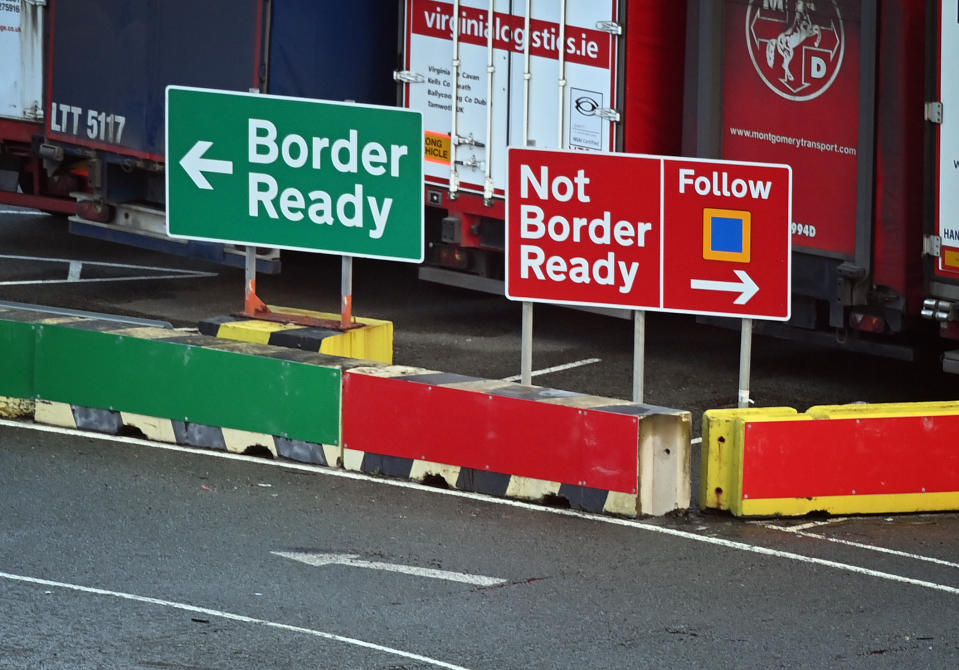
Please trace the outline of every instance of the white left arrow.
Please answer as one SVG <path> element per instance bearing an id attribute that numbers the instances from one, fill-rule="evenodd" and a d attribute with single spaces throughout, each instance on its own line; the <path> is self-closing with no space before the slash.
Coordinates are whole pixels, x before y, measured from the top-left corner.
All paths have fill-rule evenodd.
<path id="1" fill-rule="evenodd" d="M 397 564 L 360 560 L 357 555 L 296 552 L 283 552 L 273 551 L 273 555 L 298 561 L 312 566 L 342 565 L 359 568 L 373 569 L 470 584 L 480 586 L 493 586 L 505 583 L 507 580 L 497 578 Z"/>
<path id="2" fill-rule="evenodd" d="M 758 286 L 744 270 L 733 270 L 740 282 L 728 282 L 707 280 L 693 279 L 690 282 L 690 287 L 694 289 L 733 292 L 738 292 L 741 294 L 734 300 L 734 304 L 740 305 L 748 302 L 759 290 Z"/>
<path id="3" fill-rule="evenodd" d="M 207 172 L 223 174 L 233 174 L 233 165 L 232 161 L 205 158 L 204 154 L 214 143 L 201 140 L 196 142 L 193 146 L 181 160 L 180 164 L 199 189 L 213 190 L 213 187 L 202 173 Z"/>

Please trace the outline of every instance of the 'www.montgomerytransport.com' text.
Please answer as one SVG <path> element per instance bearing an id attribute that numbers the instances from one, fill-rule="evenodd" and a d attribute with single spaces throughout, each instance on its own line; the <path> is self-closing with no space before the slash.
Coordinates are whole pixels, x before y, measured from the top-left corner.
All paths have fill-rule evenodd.
<path id="1" fill-rule="evenodd" d="M 768 132 L 742 129 L 729 127 L 730 135 L 768 142 L 772 144 L 783 144 L 796 147 L 817 150 L 821 152 L 831 152 L 844 155 L 855 156 L 857 152 L 856 148 L 840 145 L 836 143 L 828 143 L 809 139 L 786 136 Z"/>

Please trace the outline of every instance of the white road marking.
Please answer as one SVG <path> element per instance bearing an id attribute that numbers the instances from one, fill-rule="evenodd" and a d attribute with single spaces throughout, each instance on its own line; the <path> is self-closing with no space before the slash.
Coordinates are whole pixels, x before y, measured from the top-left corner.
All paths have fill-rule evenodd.
<path id="1" fill-rule="evenodd" d="M 859 574 L 897 583 L 903 583 L 959 596 L 959 588 L 870 569 L 859 566 L 759 546 L 657 525 L 643 521 L 604 516 L 566 509 L 547 507 L 515 500 L 497 498 L 476 493 L 430 487 L 415 482 L 378 478 L 359 473 L 281 461 L 271 461 L 256 457 L 198 448 L 152 442 L 142 439 L 108 435 L 100 433 L 0 419 L 0 426 L 32 430 L 175 451 L 209 457 L 244 461 L 261 466 L 277 467 L 289 470 L 311 472 L 318 475 L 357 480 L 400 488 L 411 489 L 436 495 L 443 495 L 532 511 L 633 528 L 711 545 Z"/>
<path id="2" fill-rule="evenodd" d="M 172 275 L 151 275 L 103 278 L 48 280 L 0 281 L 0 286 L 15 286 L 36 285 L 55 284 L 78 283 L 96 283 L 130 281 L 161 280 L 217 276 L 213 273 L 198 272 L 196 273 L 187 273 Z"/>
<path id="3" fill-rule="evenodd" d="M 595 363 L 602 361 L 598 358 L 590 358 L 537 370 L 531 372 L 532 377 L 538 376 L 555 372 L 563 371 Z M 521 375 L 515 375 L 499 380 L 507 382 L 514 382 L 521 379 Z"/>
<path id="4" fill-rule="evenodd" d="M 837 517 L 833 518 L 800 524 L 792 525 L 788 526 L 788 529 L 798 531 L 805 530 L 809 528 L 814 528 L 837 523 L 847 520 L 847 517 Z M 760 525 L 769 526 L 773 526 L 776 524 L 760 523 Z M 785 529 L 786 525 L 781 528 Z"/>
<path id="5" fill-rule="evenodd" d="M 438 579 L 481 586 L 493 586 L 503 584 L 508 580 L 477 575 L 382 562 L 376 562 L 361 560 L 358 555 L 319 553 L 273 551 L 271 554 L 318 567 L 329 565 L 341 565 L 400 573 L 420 577 Z"/>
<path id="6" fill-rule="evenodd" d="M 698 438 L 692 438 L 690 442 L 692 443 L 690 444 L 701 444 L 702 442 L 702 438 L 700 437 L 696 437 Z"/>
<path id="7" fill-rule="evenodd" d="M 17 260 L 35 262 L 60 263 L 67 265 L 67 279 L 7 281 L 0 281 L 0 286 L 11 286 L 74 283 L 91 283 L 125 281 L 175 279 L 181 278 L 214 277 L 216 273 L 160 267 L 93 261 L 80 261 L 72 259 L 13 255 L 0 254 L 0 259 Z M 98 267 L 129 269 L 143 271 L 163 272 L 168 274 L 162 275 L 136 275 L 120 277 L 96 278 L 80 279 L 83 265 Z"/>
<path id="8" fill-rule="evenodd" d="M 816 533 L 804 532 L 803 528 L 810 525 L 796 526 L 778 526 L 774 524 L 759 524 L 764 527 L 805 537 L 822 540 L 843 545 L 897 556 L 954 568 L 959 568 L 959 563 L 884 547 L 851 541 Z"/>
<path id="9" fill-rule="evenodd" d="M 255 624 L 286 631 L 305 634 L 324 639 L 364 648 L 452 670 L 469 670 L 461 666 L 452 664 L 417 654 L 353 638 L 342 636 L 327 632 L 242 615 L 219 610 L 200 607 L 188 604 L 103 589 L 8 573 L 0 571 L 0 578 L 18 582 L 33 584 L 41 586 L 65 589 L 88 594 L 113 597 L 125 600 L 160 606 L 243 623 Z"/>
<path id="10" fill-rule="evenodd" d="M 46 216 L 49 214 L 41 211 L 33 210 L 25 210 L 5 209 L 0 210 L 0 215 L 12 215 L 35 216 Z"/>
<path id="11" fill-rule="evenodd" d="M 75 259 L 48 257 L 40 257 L 17 255 L 0 254 L 0 258 L 4 259 L 64 263 L 79 262 L 97 266 L 121 268 L 129 268 L 172 272 L 177 273 L 191 273 L 195 271 L 187 270 L 173 268 L 117 263 L 102 261 L 84 261 Z"/>

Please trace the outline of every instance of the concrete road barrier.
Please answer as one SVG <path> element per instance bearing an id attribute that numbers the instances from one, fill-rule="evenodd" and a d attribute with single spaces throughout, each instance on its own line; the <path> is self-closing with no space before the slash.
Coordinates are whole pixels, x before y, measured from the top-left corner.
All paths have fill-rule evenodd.
<path id="1" fill-rule="evenodd" d="M 422 370 L 357 367 L 344 376 L 343 463 L 347 469 L 419 479 L 437 478 L 451 488 L 533 500 L 554 499 L 584 510 L 633 516 L 662 514 L 689 507 L 690 416 L 688 412 L 518 384 Z"/>
<path id="2" fill-rule="evenodd" d="M 393 363 L 393 325 L 391 321 L 362 317 L 354 317 L 359 327 L 344 331 L 328 328 L 311 327 L 231 316 L 217 316 L 200 322 L 199 329 L 201 333 L 221 338 L 254 343 L 268 344 L 322 353 L 335 356 L 363 359 L 388 364 Z M 339 314 L 316 312 L 308 310 L 280 307 L 272 307 L 273 311 L 336 322 L 341 318 Z"/>
<path id="3" fill-rule="evenodd" d="M 834 514 L 883 513 L 959 510 L 959 402 L 864 404 L 813 407 L 801 414 L 790 408 L 735 410 L 711 410 L 704 415 L 703 430 L 703 471 L 700 501 L 702 507 L 728 510 L 738 516 L 795 516 L 818 512 Z"/>
<path id="4" fill-rule="evenodd" d="M 234 342 L 162 328 L 145 328 L 94 319 L 63 317 L 46 318 L 41 312 L 0 311 L 0 344 L 5 352 L 0 363 L 0 395 L 51 401 L 82 407 L 168 419 L 188 425 L 205 425 L 271 435 L 320 444 L 339 445 L 342 368 L 359 363 L 348 359 L 264 345 Z"/>
<path id="5" fill-rule="evenodd" d="M 234 341 L 165 328 L 141 327 L 104 320 L 0 309 L 0 411 L 19 416 L 32 412 L 39 422 L 111 433 L 140 433 L 153 440 L 282 458 L 421 481 L 495 495 L 563 504 L 586 510 L 632 516 L 664 514 L 690 505 L 690 412 L 536 387 L 446 374 L 257 343 Z"/>

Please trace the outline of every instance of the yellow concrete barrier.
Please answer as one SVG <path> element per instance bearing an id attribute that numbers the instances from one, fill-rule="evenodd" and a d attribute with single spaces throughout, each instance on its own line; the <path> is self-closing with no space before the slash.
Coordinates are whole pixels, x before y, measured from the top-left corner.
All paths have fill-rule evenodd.
<path id="1" fill-rule="evenodd" d="M 391 364 L 393 360 L 393 322 L 365 317 L 353 317 L 362 326 L 344 331 L 245 318 L 227 317 L 216 317 L 200 322 L 200 331 L 205 334 L 236 341 L 289 347 L 331 355 Z M 274 312 L 339 322 L 340 314 L 321 312 L 302 309 L 269 306 Z"/>
<path id="2" fill-rule="evenodd" d="M 816 406 L 801 414 L 790 408 L 731 410 L 709 410 L 703 417 L 701 507 L 726 510 L 737 516 L 796 516 L 818 511 L 833 514 L 867 514 L 959 510 L 959 402 L 937 402 L 834 405 Z"/>
<path id="3" fill-rule="evenodd" d="M 736 500 L 741 494 L 741 461 L 743 438 L 742 433 L 743 419 L 752 419 L 794 417 L 798 414 L 797 410 L 786 407 L 754 408 L 708 410 L 704 415 L 702 426 L 700 502 L 702 508 L 730 510 L 730 500 Z"/>

